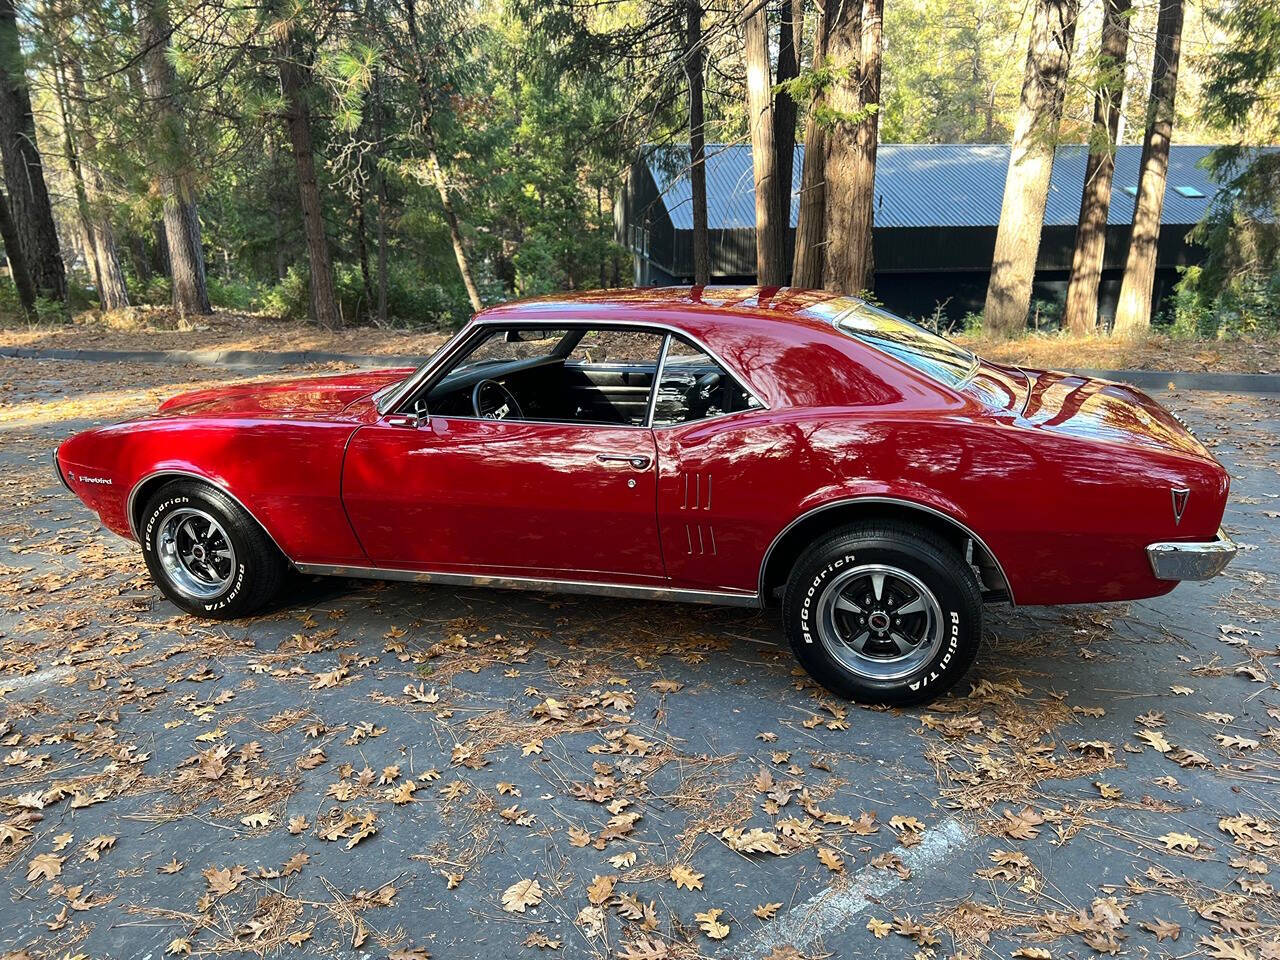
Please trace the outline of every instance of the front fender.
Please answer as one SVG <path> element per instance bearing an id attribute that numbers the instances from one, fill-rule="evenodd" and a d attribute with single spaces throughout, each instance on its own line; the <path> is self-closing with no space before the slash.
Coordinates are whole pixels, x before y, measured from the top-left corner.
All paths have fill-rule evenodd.
<path id="1" fill-rule="evenodd" d="M 341 466 L 346 443 L 355 428 L 351 424 L 302 421 L 202 420 L 142 420 L 94 429 L 71 437 L 56 454 L 69 486 L 114 532 L 136 539 L 135 520 L 151 494 L 169 479 L 188 477 L 205 481 L 224 491 L 253 516 L 289 559 L 296 563 L 353 563 L 367 560 L 347 520 L 341 501 Z"/>

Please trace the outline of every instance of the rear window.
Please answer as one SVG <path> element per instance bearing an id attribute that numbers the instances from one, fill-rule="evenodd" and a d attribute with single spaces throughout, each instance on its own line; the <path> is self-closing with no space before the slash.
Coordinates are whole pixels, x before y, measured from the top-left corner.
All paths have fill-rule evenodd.
<path id="1" fill-rule="evenodd" d="M 911 322 L 854 298 L 840 298 L 821 305 L 837 330 L 876 349 L 888 354 L 948 386 L 958 387 L 970 378 L 977 369 L 978 361 L 974 354 Z"/>

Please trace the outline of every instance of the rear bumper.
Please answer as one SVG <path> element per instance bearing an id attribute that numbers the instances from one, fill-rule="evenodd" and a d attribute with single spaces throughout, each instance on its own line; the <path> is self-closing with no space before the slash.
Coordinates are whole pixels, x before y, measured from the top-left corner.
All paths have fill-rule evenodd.
<path id="1" fill-rule="evenodd" d="M 1237 553 L 1237 547 L 1220 528 L 1215 541 L 1185 542 L 1163 542 L 1149 545 L 1146 550 L 1154 574 L 1157 579 L 1172 581 L 1195 580 L 1207 580 L 1221 573 Z"/>

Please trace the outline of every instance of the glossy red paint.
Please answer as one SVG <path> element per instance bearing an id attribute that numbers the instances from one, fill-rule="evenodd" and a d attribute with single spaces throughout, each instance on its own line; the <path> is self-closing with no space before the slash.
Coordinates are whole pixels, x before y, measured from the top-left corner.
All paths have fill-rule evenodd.
<path id="1" fill-rule="evenodd" d="M 830 294 L 762 288 L 685 288 L 603 292 L 506 304 L 481 313 L 473 324 L 649 324 L 686 334 L 711 349 L 768 407 L 677 426 L 650 428 L 434 416 L 408 427 L 377 407 L 371 395 L 411 373 L 397 370 L 212 389 L 174 397 L 149 417 L 86 431 L 64 442 L 56 457 L 70 487 L 115 532 L 131 536 L 130 516 L 170 473 L 203 476 L 240 500 L 294 563 L 641 585 L 753 595 L 760 588 L 762 567 L 779 534 L 811 511 L 836 523 L 843 507 L 875 511 L 889 501 L 945 518 L 979 537 L 999 565 L 1018 604 L 1134 599 L 1166 593 L 1176 583 L 1154 578 L 1144 548 L 1153 542 L 1213 540 L 1223 515 L 1229 482 L 1225 471 L 1170 414 L 1138 390 L 1087 378 L 983 363 L 968 383 L 954 389 L 832 327 Z M 1192 491 L 1179 523 L 1170 504 L 1173 487 Z M 646 460 L 644 467 L 598 459 L 600 454 Z"/>

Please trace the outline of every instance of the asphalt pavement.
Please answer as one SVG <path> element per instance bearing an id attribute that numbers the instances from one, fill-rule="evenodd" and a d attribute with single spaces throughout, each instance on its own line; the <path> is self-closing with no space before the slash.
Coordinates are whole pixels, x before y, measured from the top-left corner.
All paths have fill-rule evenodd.
<path id="1" fill-rule="evenodd" d="M 1280 395 L 1152 390 L 1210 445 L 1234 477 L 1225 525 L 1243 549 L 1224 576 L 1147 602 L 1059 608 L 989 607 L 984 651 L 957 694 L 915 710 L 868 709 L 833 699 L 808 681 L 788 652 L 775 613 L 441 587 L 296 578 L 282 606 L 252 621 L 210 625 L 179 614 L 150 583 L 136 546 L 109 533 L 55 481 L 48 456 L 57 440 L 92 423 L 137 414 L 188 385 L 231 377 L 205 367 L 0 358 L 0 743 L 0 952 L 27 950 L 32 957 L 193 955 L 515 957 L 1141 957 L 1280 958 L 1280 904 L 1273 887 L 1280 862 Z"/>

